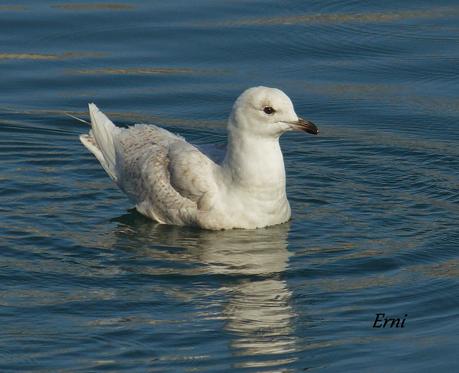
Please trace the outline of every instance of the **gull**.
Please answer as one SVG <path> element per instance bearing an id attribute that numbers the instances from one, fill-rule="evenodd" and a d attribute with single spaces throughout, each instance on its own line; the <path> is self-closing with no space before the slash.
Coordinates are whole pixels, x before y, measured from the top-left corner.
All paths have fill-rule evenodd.
<path id="1" fill-rule="evenodd" d="M 117 127 L 94 103 L 88 105 L 92 128 L 88 134 L 80 135 L 81 142 L 98 160 L 107 173 L 122 191 L 126 193 L 138 212 L 159 223 L 183 226 L 194 226 L 209 230 L 240 229 L 255 229 L 283 223 L 291 219 L 291 211 L 286 192 L 286 176 L 283 157 L 279 142 L 280 136 L 287 131 L 298 130 L 317 135 L 318 130 L 314 123 L 298 117 L 289 97 L 279 89 L 259 86 L 247 89 L 235 101 L 227 124 L 228 138 L 225 154 L 218 160 L 211 148 L 199 148 L 189 143 L 182 137 L 154 125 L 139 124 L 126 128 Z"/>

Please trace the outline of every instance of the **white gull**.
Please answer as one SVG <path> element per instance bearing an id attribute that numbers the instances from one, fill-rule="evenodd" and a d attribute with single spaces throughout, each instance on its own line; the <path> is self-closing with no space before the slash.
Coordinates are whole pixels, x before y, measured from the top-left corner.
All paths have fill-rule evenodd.
<path id="1" fill-rule="evenodd" d="M 236 101 L 228 121 L 228 144 L 222 162 L 215 162 L 195 146 L 189 143 L 183 138 L 157 126 L 140 124 L 127 128 L 116 127 L 94 104 L 89 104 L 89 109 L 92 129 L 86 134 L 80 136 L 81 142 L 94 154 L 108 174 L 129 197 L 140 213 L 162 224 L 187 225 L 216 230 L 237 228 L 254 229 L 282 223 L 290 220 L 291 212 L 285 189 L 286 180 L 283 158 L 278 138 L 286 131 L 299 130 L 314 134 L 319 133 L 315 125 L 298 117 L 288 96 L 279 89 L 264 87 L 254 87 L 243 92 Z"/>

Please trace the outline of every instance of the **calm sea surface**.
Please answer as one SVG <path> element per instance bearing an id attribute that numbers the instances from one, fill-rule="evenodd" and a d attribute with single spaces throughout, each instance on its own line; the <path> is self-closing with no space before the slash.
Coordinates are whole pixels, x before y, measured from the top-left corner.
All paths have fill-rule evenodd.
<path id="1" fill-rule="evenodd" d="M 455 1 L 166 1 L 88 2 L 1 0 L 0 5 L 0 372 L 226 372 L 454 372 L 458 368 L 459 332 L 459 3 Z M 64 115 L 64 110 L 87 119 L 87 103 L 94 101 L 121 126 L 141 122 L 159 124 L 197 143 L 226 143 L 225 122 L 234 100 L 247 86 L 264 85 L 281 88 L 292 98 L 298 114 L 319 124 L 320 136 L 288 133 L 281 140 L 287 171 L 288 192 L 294 219 L 286 224 L 261 230 L 213 232 L 158 225 L 139 215 L 77 138 L 89 127 Z M 406 318 L 405 328 L 371 328 L 378 312 L 394 318 Z"/>

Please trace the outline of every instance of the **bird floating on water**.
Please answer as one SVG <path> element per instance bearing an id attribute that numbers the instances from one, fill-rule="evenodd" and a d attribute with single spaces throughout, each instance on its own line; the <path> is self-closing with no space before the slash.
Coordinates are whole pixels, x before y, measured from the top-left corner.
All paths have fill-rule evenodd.
<path id="1" fill-rule="evenodd" d="M 136 206 L 138 212 L 160 223 L 185 226 L 196 226 L 206 229 L 215 230 L 239 228 L 254 229 L 284 223 L 290 219 L 291 211 L 286 192 L 286 181 L 284 163 L 278 138 L 286 131 L 297 130 L 317 135 L 318 130 L 315 124 L 298 117 L 288 96 L 279 89 L 264 87 L 254 87 L 246 90 L 235 101 L 228 123 L 228 139 L 226 151 L 219 162 L 210 149 L 201 149 L 189 143 L 182 137 L 154 125 L 139 124 L 126 128 L 117 127 L 93 104 L 88 104 L 92 127 L 88 134 L 81 135 L 80 140 L 87 149 L 95 155 L 107 173 Z"/>

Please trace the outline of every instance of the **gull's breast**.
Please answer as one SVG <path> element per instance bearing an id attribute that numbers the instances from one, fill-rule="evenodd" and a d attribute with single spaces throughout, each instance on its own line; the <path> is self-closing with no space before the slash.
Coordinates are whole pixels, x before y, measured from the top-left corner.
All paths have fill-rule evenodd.
<path id="1" fill-rule="evenodd" d="M 252 189 L 248 190 L 241 190 L 236 188 L 227 193 L 223 193 L 212 209 L 206 215 L 202 224 L 205 225 L 212 225 L 211 229 L 228 229 L 237 228 L 254 229 L 283 223 L 289 220 L 291 216 L 291 211 L 289 203 L 286 197 L 285 188 L 278 188 L 274 190 L 268 190 L 264 189 L 256 190 Z"/>

